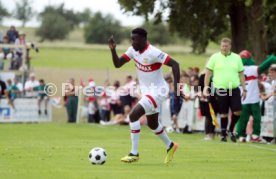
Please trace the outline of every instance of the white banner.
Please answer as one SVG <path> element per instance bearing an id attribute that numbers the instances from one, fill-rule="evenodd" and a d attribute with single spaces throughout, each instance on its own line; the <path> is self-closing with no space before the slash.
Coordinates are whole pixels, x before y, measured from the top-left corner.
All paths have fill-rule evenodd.
<path id="1" fill-rule="evenodd" d="M 47 114 L 45 114 L 44 101 L 41 104 L 41 113 L 39 116 L 38 111 L 38 99 L 34 98 L 18 98 L 14 100 L 15 109 L 12 109 L 12 108 L 8 103 L 6 99 L 1 99 L 0 102 L 0 123 L 19 122 L 48 122 L 52 120 L 52 113 L 51 106 L 49 103 L 47 106 Z"/>

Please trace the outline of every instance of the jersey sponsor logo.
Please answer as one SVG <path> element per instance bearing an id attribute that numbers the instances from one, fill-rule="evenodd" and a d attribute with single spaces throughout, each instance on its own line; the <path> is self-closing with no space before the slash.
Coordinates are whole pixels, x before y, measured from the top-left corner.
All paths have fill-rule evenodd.
<path id="1" fill-rule="evenodd" d="M 140 70 L 144 72 L 150 72 L 158 70 L 163 65 L 160 63 L 156 63 L 149 65 L 144 65 L 140 63 L 136 60 L 135 59 L 135 63 L 136 61 L 135 66 Z"/>

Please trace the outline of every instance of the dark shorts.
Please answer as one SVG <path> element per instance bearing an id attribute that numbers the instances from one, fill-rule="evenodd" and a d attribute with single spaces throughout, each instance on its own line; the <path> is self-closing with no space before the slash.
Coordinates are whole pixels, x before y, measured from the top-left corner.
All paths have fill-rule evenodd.
<path id="1" fill-rule="evenodd" d="M 200 107 L 201 115 L 206 117 L 211 118 L 211 116 L 208 102 L 202 101 L 200 101 L 199 105 Z M 218 107 L 216 99 L 214 96 L 211 96 L 209 99 L 209 101 L 211 104 L 215 113 L 216 114 L 217 114 L 219 110 L 218 111 Z"/>
<path id="2" fill-rule="evenodd" d="M 122 105 L 123 107 L 127 106 L 131 107 L 132 105 L 133 100 L 132 96 L 128 95 L 124 95 L 126 96 L 120 96 L 120 101 L 121 99 Z"/>
<path id="3" fill-rule="evenodd" d="M 123 114 L 123 111 L 122 106 L 121 106 L 117 104 L 110 104 L 111 108 L 111 110 L 112 110 L 114 115 L 121 114 Z"/>
<path id="4" fill-rule="evenodd" d="M 38 98 L 39 99 L 41 100 L 48 99 L 48 96 L 46 95 L 39 95 Z"/>
<path id="5" fill-rule="evenodd" d="M 219 111 L 220 114 L 227 114 L 229 111 L 229 107 L 233 113 L 234 112 L 241 111 L 242 107 L 241 100 L 241 93 L 239 88 L 234 88 L 236 89 L 216 89 L 215 95 Z"/>

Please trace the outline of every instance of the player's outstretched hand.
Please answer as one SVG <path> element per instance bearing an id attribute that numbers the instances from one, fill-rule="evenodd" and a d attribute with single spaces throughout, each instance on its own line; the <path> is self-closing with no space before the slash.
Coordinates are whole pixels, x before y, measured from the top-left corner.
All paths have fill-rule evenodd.
<path id="1" fill-rule="evenodd" d="M 110 49 L 112 50 L 116 48 L 116 43 L 113 37 L 113 34 L 108 40 L 108 44 Z"/>

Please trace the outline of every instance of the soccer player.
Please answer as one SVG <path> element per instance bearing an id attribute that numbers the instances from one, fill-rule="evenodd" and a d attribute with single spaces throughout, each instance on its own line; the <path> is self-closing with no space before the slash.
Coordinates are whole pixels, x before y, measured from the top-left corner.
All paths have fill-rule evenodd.
<path id="1" fill-rule="evenodd" d="M 169 163 L 173 158 L 174 153 L 178 147 L 177 143 L 172 142 L 159 122 L 158 118 L 159 114 L 159 109 L 162 102 L 168 95 L 169 87 L 163 77 L 161 65 L 164 64 L 170 66 L 173 72 L 175 92 L 177 93 L 177 84 L 179 81 L 180 75 L 179 64 L 168 55 L 155 47 L 149 44 L 147 40 L 147 32 L 142 28 L 134 28 L 131 33 L 132 45 L 121 57 L 118 57 L 116 50 L 116 43 L 112 35 L 108 41 L 109 47 L 111 51 L 114 67 L 119 68 L 132 59 L 133 59 L 136 67 L 142 96 L 140 100 L 129 115 L 130 123 L 132 147 L 129 154 L 121 159 L 122 162 L 131 163 L 139 160 L 138 146 L 140 133 L 140 124 L 139 119 L 142 115 L 146 114 L 148 126 L 163 142 L 167 149 L 167 154 L 164 163 Z"/>

